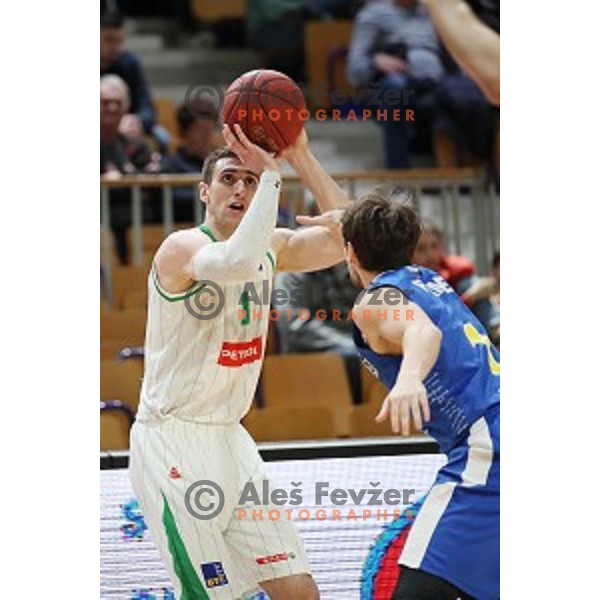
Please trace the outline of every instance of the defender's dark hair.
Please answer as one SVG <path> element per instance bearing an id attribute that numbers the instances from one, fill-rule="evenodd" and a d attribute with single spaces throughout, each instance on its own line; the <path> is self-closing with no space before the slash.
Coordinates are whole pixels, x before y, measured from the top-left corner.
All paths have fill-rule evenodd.
<path id="1" fill-rule="evenodd" d="M 204 162 L 200 180 L 209 185 L 212 180 L 214 172 L 214 168 L 217 162 L 222 159 L 229 158 L 239 159 L 235 153 L 227 147 L 222 147 L 215 150 L 208 155 Z"/>
<path id="2" fill-rule="evenodd" d="M 100 20 L 100 29 L 106 28 L 121 29 L 124 25 L 124 16 L 120 13 L 113 11 L 111 12 L 101 13 Z"/>
<path id="3" fill-rule="evenodd" d="M 219 115 L 217 107 L 209 100 L 201 98 L 189 105 L 185 103 L 178 108 L 176 116 L 180 134 L 183 135 L 196 120 L 208 120 L 212 121 L 216 124 L 219 120 Z"/>
<path id="4" fill-rule="evenodd" d="M 408 196 L 401 200 L 393 199 L 381 193 L 371 193 L 350 205 L 346 210 L 342 220 L 342 232 L 345 242 L 350 242 L 362 267 L 368 271 L 379 273 L 386 270 L 397 269 L 411 263 L 410 258 L 413 254 L 421 233 L 421 225 L 417 213 L 408 203 Z"/>

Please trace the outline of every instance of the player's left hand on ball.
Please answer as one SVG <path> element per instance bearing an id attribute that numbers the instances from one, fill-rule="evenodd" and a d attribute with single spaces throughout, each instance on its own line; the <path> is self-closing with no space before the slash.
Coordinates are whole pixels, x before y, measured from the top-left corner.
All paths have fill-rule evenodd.
<path id="1" fill-rule="evenodd" d="M 422 430 L 423 423 L 429 421 L 430 414 L 426 388 L 418 377 L 404 378 L 400 377 L 385 399 L 380 412 L 376 417 L 376 422 L 384 422 L 389 416 L 393 432 L 409 436 L 411 416 L 417 430 Z"/>
<path id="2" fill-rule="evenodd" d="M 275 158 L 263 149 L 249 140 L 239 125 L 235 123 L 233 132 L 226 124 L 223 128 L 223 133 L 227 146 L 235 153 L 246 168 L 259 174 L 264 170 L 280 171 L 279 166 Z"/>
<path id="3" fill-rule="evenodd" d="M 289 146 L 285 148 L 279 153 L 278 158 L 282 158 L 292 163 L 294 158 L 298 155 L 306 151 L 308 147 L 308 137 L 305 128 L 302 128 L 300 134 L 294 143 Z"/>

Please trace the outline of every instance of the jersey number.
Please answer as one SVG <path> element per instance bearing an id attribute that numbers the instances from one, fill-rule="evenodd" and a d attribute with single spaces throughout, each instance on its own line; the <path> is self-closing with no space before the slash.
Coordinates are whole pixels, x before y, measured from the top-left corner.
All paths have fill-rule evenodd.
<path id="1" fill-rule="evenodd" d="M 243 292 L 241 299 L 242 308 L 245 312 L 244 316 L 241 321 L 241 325 L 248 325 L 250 322 L 249 299 L 248 292 Z"/>
<path id="2" fill-rule="evenodd" d="M 500 365 L 493 355 L 491 348 L 491 342 L 488 336 L 480 333 L 471 323 L 466 323 L 464 326 L 464 331 L 466 336 L 472 347 L 476 347 L 479 343 L 485 346 L 487 350 L 488 362 L 490 369 L 493 375 L 500 376 Z"/>

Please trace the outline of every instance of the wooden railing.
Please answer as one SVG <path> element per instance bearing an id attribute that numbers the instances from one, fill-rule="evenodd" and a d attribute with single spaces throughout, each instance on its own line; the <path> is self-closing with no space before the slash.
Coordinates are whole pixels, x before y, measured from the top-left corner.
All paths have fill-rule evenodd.
<path id="1" fill-rule="evenodd" d="M 462 190 L 467 190 L 470 200 L 472 221 L 466 229 L 472 232 L 474 244 L 473 258 L 479 269 L 486 270 L 493 252 L 496 248 L 499 233 L 498 212 L 498 198 L 488 186 L 483 172 L 473 169 L 413 169 L 400 171 L 382 170 L 340 172 L 331 175 L 351 198 L 356 198 L 378 185 L 385 185 L 395 189 L 400 188 L 411 193 L 414 204 L 419 210 L 424 194 L 433 192 L 439 200 L 440 219 L 450 248 L 456 252 L 461 252 L 461 239 L 465 217 L 461 212 L 458 200 Z M 109 298 L 111 294 L 112 246 L 113 242 L 110 227 L 110 189 L 117 188 L 131 189 L 132 259 L 134 264 L 141 264 L 143 255 L 142 240 L 144 189 L 162 189 L 163 224 L 165 236 L 173 231 L 173 188 L 184 187 L 197 188 L 201 175 L 162 175 L 127 175 L 116 179 L 104 176 L 100 177 L 103 247 L 102 261 L 105 273 L 106 291 Z M 288 211 L 290 227 L 295 227 L 295 215 L 300 214 L 307 209 L 308 192 L 299 177 L 295 175 L 284 175 L 280 206 Z M 203 222 L 203 205 L 199 200 L 195 204 L 195 222 Z"/>

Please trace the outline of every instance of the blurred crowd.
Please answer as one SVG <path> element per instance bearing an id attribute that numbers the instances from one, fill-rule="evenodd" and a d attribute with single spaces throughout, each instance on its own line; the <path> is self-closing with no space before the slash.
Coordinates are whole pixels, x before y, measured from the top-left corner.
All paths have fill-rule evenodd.
<path id="1" fill-rule="evenodd" d="M 359 88 L 391 90 L 403 97 L 403 91 L 410 90 L 410 105 L 419 116 L 416 123 L 388 120 L 382 123 L 387 168 L 410 168 L 411 154 L 429 147 L 441 167 L 488 165 L 497 181 L 498 169 L 496 150 L 499 112 L 445 51 L 425 11 L 416 0 L 367 0 L 363 3 L 334 0 L 247 0 L 247 26 L 240 39 L 225 40 L 225 45 L 248 44 L 260 54 L 263 67 L 278 69 L 300 81 L 304 81 L 304 26 L 308 19 L 354 18 L 353 34 L 347 53 L 346 73 L 349 81 Z M 182 104 L 176 109 L 176 133 L 158 125 L 153 97 L 139 59 L 126 46 L 124 18 L 112 8 L 101 13 L 100 50 L 100 174 L 115 180 L 132 173 L 200 173 L 207 154 L 222 144 L 217 107 L 206 99 Z M 318 273 L 281 275 L 276 286 L 286 289 L 301 287 L 305 304 L 293 305 L 292 318 L 277 322 L 280 349 L 285 352 L 336 352 L 344 356 L 357 402 L 360 394 L 358 365 L 349 327 L 351 322 L 298 318 L 298 311 L 304 307 L 313 315 L 317 309 L 339 308 L 344 311 L 356 295 L 343 265 Z M 479 319 L 496 345 L 500 339 L 500 294 L 499 253 L 495 256 L 488 273 L 477 274 L 474 265 L 465 257 L 446 255 L 442 231 L 426 223 L 413 259 L 416 264 L 436 270 L 455 288 Z M 130 190 L 117 188 L 110 191 L 111 222 L 121 263 L 128 262 L 126 233 L 131 224 Z M 189 187 L 174 190 L 174 222 L 194 222 L 196 191 Z M 143 222 L 162 222 L 160 196 L 151 190 L 145 190 Z M 182 32 L 193 37 L 198 29 L 189 25 L 188 2 L 178 2 L 176 16 L 183 21 Z M 491 19 L 489 25 L 498 31 L 500 23 Z M 388 104 L 375 107 L 390 110 L 397 107 Z"/>

